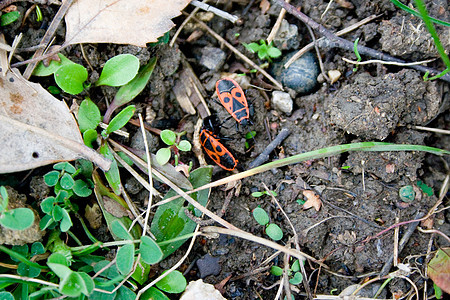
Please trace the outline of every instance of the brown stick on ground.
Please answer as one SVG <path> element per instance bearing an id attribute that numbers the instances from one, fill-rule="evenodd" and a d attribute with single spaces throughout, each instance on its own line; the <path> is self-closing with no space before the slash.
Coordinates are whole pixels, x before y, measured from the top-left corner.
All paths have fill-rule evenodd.
<path id="1" fill-rule="evenodd" d="M 354 46 L 352 42 L 337 36 L 320 24 L 314 21 L 291 5 L 282 0 L 274 0 L 275 3 L 281 6 L 289 13 L 293 15 L 300 20 L 325 37 L 326 39 L 317 43 L 320 48 L 339 48 L 353 52 L 353 48 Z M 401 63 L 405 63 L 405 61 L 391 56 L 367 47 L 358 45 L 357 49 L 360 55 L 364 55 L 381 60 L 388 61 L 392 61 Z M 433 76 L 439 74 L 440 72 L 428 67 L 416 65 L 410 67 L 423 73 L 428 72 Z M 439 79 L 450 82 L 450 73 L 448 73 L 439 78 Z"/>

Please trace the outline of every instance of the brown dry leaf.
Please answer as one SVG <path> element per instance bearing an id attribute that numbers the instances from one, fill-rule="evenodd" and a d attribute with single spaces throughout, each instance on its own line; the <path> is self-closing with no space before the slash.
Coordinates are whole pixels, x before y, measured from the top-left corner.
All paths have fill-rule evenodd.
<path id="1" fill-rule="evenodd" d="M 260 4 L 261 12 L 264 15 L 269 10 L 270 6 L 270 2 L 267 0 L 262 0 Z"/>
<path id="2" fill-rule="evenodd" d="M 55 98 L 38 84 L 30 82 L 23 78 L 17 70 L 7 71 L 6 76 L 0 75 L 0 139 L 3 151 L 0 151 L 0 173 L 7 173 L 21 171 L 61 161 L 67 161 L 79 158 L 86 158 L 97 163 L 103 170 L 108 170 L 111 162 L 93 150 L 84 145 L 76 122 L 65 103 Z"/>
<path id="3" fill-rule="evenodd" d="M 309 190 L 305 190 L 301 193 L 307 198 L 307 201 L 304 203 L 302 208 L 305 210 L 310 208 L 313 207 L 314 207 L 316 211 L 319 211 L 322 205 L 322 203 L 319 196 L 313 191 Z"/>
<path id="4" fill-rule="evenodd" d="M 191 1 L 187 0 L 105 0 L 101 1 L 85 0 L 77 0 L 69 9 L 65 17 L 66 25 L 66 43 L 70 44 L 83 43 L 105 43 L 130 44 L 142 47 L 146 47 L 146 43 L 153 42 L 157 42 L 157 38 L 161 36 L 172 28 L 174 24 L 171 19 L 181 14 L 181 10 Z"/>

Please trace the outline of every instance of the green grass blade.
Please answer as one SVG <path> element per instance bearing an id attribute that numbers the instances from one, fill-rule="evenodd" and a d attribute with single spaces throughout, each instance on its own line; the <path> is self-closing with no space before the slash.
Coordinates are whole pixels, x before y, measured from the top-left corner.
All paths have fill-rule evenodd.
<path id="1" fill-rule="evenodd" d="M 399 1 L 397 0 L 390 0 L 393 4 L 407 12 L 417 17 L 422 18 L 422 17 L 419 12 L 416 11 L 405 5 Z M 450 23 L 437 19 L 430 17 L 430 20 L 435 23 L 438 24 L 446 26 L 450 26 Z"/>

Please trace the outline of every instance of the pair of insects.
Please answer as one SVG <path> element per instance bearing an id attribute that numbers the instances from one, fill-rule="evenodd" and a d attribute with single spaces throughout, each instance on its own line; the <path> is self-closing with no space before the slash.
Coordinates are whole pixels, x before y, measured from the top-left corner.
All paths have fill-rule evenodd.
<path id="1" fill-rule="evenodd" d="M 208 156 L 217 164 L 224 169 L 231 171 L 236 168 L 238 162 L 230 151 L 221 143 L 221 139 L 218 134 L 220 130 L 219 125 L 219 119 L 215 116 L 210 116 L 205 118 L 202 129 L 200 133 L 200 142 Z M 220 102 L 235 120 L 240 124 L 244 126 L 249 124 L 249 107 L 246 98 L 242 89 L 237 82 L 231 79 L 221 79 L 216 84 L 216 89 Z"/>

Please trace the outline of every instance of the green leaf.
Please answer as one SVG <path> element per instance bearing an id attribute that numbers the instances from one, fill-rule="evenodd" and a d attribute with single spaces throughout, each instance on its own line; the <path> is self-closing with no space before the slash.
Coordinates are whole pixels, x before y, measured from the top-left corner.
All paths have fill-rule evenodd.
<path id="1" fill-rule="evenodd" d="M 173 131 L 166 129 L 162 131 L 161 130 L 160 136 L 161 138 L 164 143 L 170 146 L 174 144 L 175 144 L 176 140 L 176 135 Z"/>
<path id="2" fill-rule="evenodd" d="M 57 221 L 57 222 L 62 220 L 63 216 L 63 208 L 58 205 L 55 205 L 53 208 L 52 213 L 53 214 L 51 214 L 54 220 Z"/>
<path id="3" fill-rule="evenodd" d="M 32 278 L 38 277 L 40 274 L 41 270 L 42 269 L 31 266 L 30 266 L 24 263 L 19 263 L 18 267 L 17 272 L 20 276 L 24 276 Z"/>
<path id="4" fill-rule="evenodd" d="M 62 188 L 68 190 L 72 189 L 73 185 L 74 185 L 74 181 L 71 175 L 66 173 L 61 177 L 60 182 L 60 184 Z"/>
<path id="5" fill-rule="evenodd" d="M 113 234 L 114 234 L 121 239 L 126 240 L 132 240 L 133 238 L 126 228 L 120 221 L 116 219 L 117 220 L 112 221 L 111 224 L 111 229 Z"/>
<path id="6" fill-rule="evenodd" d="M 98 291 L 93 291 L 93 293 L 89 295 L 89 300 L 112 300 L 116 299 L 118 300 L 121 298 L 116 298 L 118 292 L 111 293 L 111 294 Z M 105 290 L 111 292 L 113 291 L 115 287 L 114 285 L 104 286 L 103 283 L 107 283 L 109 281 L 103 278 L 96 278 L 95 283 L 97 288 L 101 287 L 102 290 Z"/>
<path id="7" fill-rule="evenodd" d="M 89 129 L 84 132 L 83 133 L 83 141 L 85 145 L 91 148 L 93 148 L 93 142 L 96 141 L 98 135 L 96 130 L 94 129 Z"/>
<path id="8" fill-rule="evenodd" d="M 61 279 L 67 278 L 73 271 L 68 267 L 64 265 L 55 263 L 51 263 L 47 262 L 47 264 L 54 273 Z"/>
<path id="9" fill-rule="evenodd" d="M 126 154 L 123 152 L 121 151 L 116 153 L 129 165 L 132 166 L 134 163 L 132 159 Z"/>
<path id="10" fill-rule="evenodd" d="M 7 209 L 9 200 L 6 188 L 4 186 L 0 186 L 0 194 L 1 198 L 0 205 L 0 212 L 2 212 L 6 210 Z"/>
<path id="11" fill-rule="evenodd" d="M 156 158 L 157 162 L 161 165 L 165 165 L 170 159 L 171 155 L 171 151 L 170 148 L 161 148 L 157 151 L 156 156 Z"/>
<path id="12" fill-rule="evenodd" d="M 55 164 L 53 167 L 53 169 L 62 171 L 63 170 L 68 173 L 73 174 L 76 172 L 76 169 L 71 163 L 67 162 L 62 162 Z"/>
<path id="13" fill-rule="evenodd" d="M 165 294 L 156 288 L 154 287 L 150 287 L 147 291 L 142 294 L 141 299 L 144 300 L 171 300 Z"/>
<path id="14" fill-rule="evenodd" d="M 96 83 L 96 86 L 106 85 L 111 86 L 120 86 L 125 84 L 132 80 L 136 75 L 139 69 L 139 62 L 138 58 L 130 54 L 122 54 L 114 57 L 110 59 L 106 62 L 99 79 Z"/>
<path id="15" fill-rule="evenodd" d="M 247 133 L 246 132 L 245 138 L 247 139 L 251 139 L 255 137 L 256 135 L 256 131 L 251 131 Z"/>
<path id="16" fill-rule="evenodd" d="M 47 260 L 47 264 L 50 263 L 62 265 L 68 267 L 69 265 L 69 263 L 65 255 L 56 251 L 49 256 Z"/>
<path id="17" fill-rule="evenodd" d="M 83 83 L 87 80 L 88 76 L 87 70 L 82 66 L 78 64 L 68 64 L 60 67 L 54 74 L 55 80 L 58 86 L 65 92 L 74 95 L 78 94 L 82 92 L 84 88 Z"/>
<path id="18" fill-rule="evenodd" d="M 0 299 L 5 300 L 14 300 L 14 296 L 11 293 L 3 291 L 1 292 L 0 293 Z"/>
<path id="19" fill-rule="evenodd" d="M 44 180 L 45 184 L 51 187 L 56 185 L 59 179 L 60 173 L 61 172 L 55 171 L 50 171 L 50 172 L 44 175 Z"/>
<path id="20" fill-rule="evenodd" d="M 296 272 L 294 275 L 294 277 L 289 280 L 289 284 L 290 283 L 294 285 L 297 285 L 301 283 L 303 279 L 303 277 L 301 273 L 300 272 Z"/>
<path id="21" fill-rule="evenodd" d="M 12 230 L 23 230 L 31 227 L 34 222 L 34 214 L 32 210 L 28 208 L 22 208 L 18 208 L 14 209 L 4 212 L 0 215 L 0 224 L 5 227 Z"/>
<path id="22" fill-rule="evenodd" d="M 268 54 L 268 50 L 266 45 L 262 45 L 264 46 L 260 46 L 260 48 L 258 52 L 258 57 L 262 60 L 267 58 Z"/>
<path id="23" fill-rule="evenodd" d="M 84 272 L 77 272 L 80 276 L 81 278 L 84 282 L 86 289 L 81 292 L 87 296 L 88 296 L 91 294 L 95 286 L 94 283 L 93 279 L 86 273 Z"/>
<path id="24" fill-rule="evenodd" d="M 87 183 L 81 179 L 79 179 L 75 181 L 73 186 L 72 189 L 77 196 L 82 197 L 87 197 L 91 195 L 92 193 L 92 189 L 90 189 Z"/>
<path id="25" fill-rule="evenodd" d="M 186 216 L 184 212 L 186 208 L 193 210 L 193 207 L 189 205 L 185 207 L 185 200 L 180 197 L 170 202 L 162 205 L 157 208 L 157 209 L 151 225 L 151 231 L 154 235 L 157 242 L 161 242 L 185 235 L 193 232 L 196 226 L 196 223 Z M 212 167 L 206 167 L 202 168 L 199 168 L 191 172 L 189 179 L 193 187 L 196 188 L 205 185 L 211 181 L 212 171 Z M 172 253 L 182 245 L 187 239 L 179 240 L 165 245 L 161 245 L 160 247 L 166 257 Z M 209 195 L 209 190 L 205 189 L 195 193 L 189 194 L 192 198 L 197 200 L 201 205 L 205 206 Z M 164 198 L 164 200 L 177 194 L 171 189 Z M 194 209 L 194 214 L 198 216 L 202 214 Z"/>
<path id="26" fill-rule="evenodd" d="M 419 180 L 418 182 L 417 180 L 417 185 L 423 192 L 429 196 L 432 196 L 434 193 L 433 188 L 429 187 L 428 185 L 423 182 Z"/>
<path id="27" fill-rule="evenodd" d="M 121 274 L 125 275 L 125 276 L 129 274 L 131 271 L 133 266 L 134 258 L 134 253 L 135 249 L 134 244 L 126 244 L 124 245 L 118 249 L 116 257 L 116 262 L 117 268 Z"/>
<path id="28" fill-rule="evenodd" d="M 83 100 L 79 107 L 78 114 L 78 122 L 80 130 L 83 133 L 88 130 L 91 129 L 95 130 L 101 121 L 101 115 L 98 106 L 88 98 Z"/>
<path id="29" fill-rule="evenodd" d="M 61 91 L 58 87 L 51 85 L 52 86 L 48 86 L 48 91 L 52 94 L 57 95 L 61 93 Z"/>
<path id="30" fill-rule="evenodd" d="M 40 220 L 39 224 L 39 228 L 42 230 L 44 230 L 48 228 L 54 224 L 55 224 L 51 215 L 46 215 Z"/>
<path id="31" fill-rule="evenodd" d="M 105 176 L 108 182 L 116 195 L 120 195 L 121 191 L 121 184 L 120 175 L 118 167 L 117 162 L 114 158 L 107 145 L 108 144 L 103 144 L 100 149 L 100 153 L 112 161 L 112 163 L 109 171 L 105 172 Z"/>
<path id="32" fill-rule="evenodd" d="M 153 71 L 156 64 L 156 56 L 148 61 L 148 64 L 142 67 L 137 75 L 129 82 L 125 85 L 120 88 L 116 94 L 114 99 L 110 105 L 117 108 L 129 102 L 135 98 L 139 94 L 140 94 L 147 84 Z"/>
<path id="33" fill-rule="evenodd" d="M 258 198 L 259 197 L 263 196 L 265 194 L 262 192 L 253 192 L 251 195 L 254 197 Z"/>
<path id="34" fill-rule="evenodd" d="M 134 105 L 130 105 L 125 108 L 118 114 L 114 117 L 108 125 L 107 129 L 106 130 L 107 134 L 109 134 L 125 126 L 132 117 L 136 109 Z"/>
<path id="35" fill-rule="evenodd" d="M 60 59 L 60 61 L 55 60 L 51 60 L 47 68 L 42 61 L 38 63 L 32 74 L 32 75 L 41 77 L 48 76 L 53 74 L 62 66 L 70 64 L 74 64 L 74 62 L 73 62 L 60 53 L 57 54 Z"/>
<path id="36" fill-rule="evenodd" d="M 256 43 L 255 44 L 254 42 L 249 44 L 243 43 L 243 44 L 246 49 L 253 53 L 257 53 L 259 51 L 260 47 L 260 45 Z"/>
<path id="37" fill-rule="evenodd" d="M 19 18 L 20 14 L 18 11 L 14 11 L 7 13 L 0 16 L 0 26 L 5 26 L 10 24 L 17 20 Z"/>
<path id="38" fill-rule="evenodd" d="M 433 282 L 433 287 L 435 294 L 434 292 L 436 299 L 442 299 L 443 295 L 443 292 L 441 288 L 439 287 L 434 283 Z"/>
<path id="39" fill-rule="evenodd" d="M 62 209 L 63 217 L 60 224 L 60 229 L 62 232 L 66 232 L 71 228 L 73 224 L 71 220 L 70 216 L 66 209 Z"/>
<path id="40" fill-rule="evenodd" d="M 73 272 L 63 279 L 61 281 L 59 285 L 59 290 L 61 293 L 70 297 L 77 297 L 81 295 L 81 293 L 87 295 L 88 293 L 85 282 L 83 278 L 80 274 L 76 272 Z"/>
<path id="41" fill-rule="evenodd" d="M 278 48 L 274 47 L 269 47 L 268 51 L 267 49 L 267 55 L 268 53 L 269 57 L 273 58 L 277 58 L 277 57 L 281 56 L 282 53 Z"/>
<path id="42" fill-rule="evenodd" d="M 156 286 L 163 291 L 169 293 L 180 293 L 184 291 L 186 287 L 187 283 L 185 278 L 182 274 L 182 273 L 176 270 L 175 270 L 156 283 Z"/>
<path id="43" fill-rule="evenodd" d="M 132 274 L 132 278 L 142 285 L 150 278 L 148 277 L 150 272 L 151 266 L 143 261 L 142 259 L 142 257 L 136 266 L 136 269 L 134 273 Z"/>
<path id="44" fill-rule="evenodd" d="M 296 260 L 295 260 L 291 267 L 291 269 L 293 272 L 297 272 L 300 271 L 300 263 L 298 259 Z"/>
<path id="45" fill-rule="evenodd" d="M 260 207 L 256 207 L 253 211 L 253 216 L 254 218 L 259 224 L 264 226 L 268 224 L 269 222 L 269 217 L 266 211 Z"/>
<path id="46" fill-rule="evenodd" d="M 281 276 L 283 273 L 283 269 L 277 266 L 272 266 L 270 272 L 272 275 L 277 276 Z"/>
<path id="47" fill-rule="evenodd" d="M 80 174 L 84 176 L 86 178 L 91 178 L 92 176 L 93 169 L 93 165 L 91 161 L 84 159 L 79 159 L 76 161 L 76 165 L 79 170 L 80 170 Z"/>
<path id="48" fill-rule="evenodd" d="M 179 144 L 178 143 L 177 147 L 180 151 L 184 151 L 186 152 L 191 150 L 191 146 L 190 142 L 185 140 L 181 140 Z"/>
<path id="49" fill-rule="evenodd" d="M 278 225 L 274 224 L 269 224 L 266 229 L 266 234 L 272 239 L 276 241 L 281 240 L 283 236 L 283 233 L 281 229 Z"/>
<path id="50" fill-rule="evenodd" d="M 45 249 L 42 243 L 38 242 L 34 242 L 31 247 L 31 248 L 30 252 L 31 256 L 37 255 L 45 253 Z"/>
<path id="51" fill-rule="evenodd" d="M 163 257 L 163 253 L 161 249 L 157 243 L 154 240 L 147 236 L 142 236 L 141 238 L 140 251 L 141 255 L 141 259 L 146 263 L 151 265 L 152 264 L 158 263 Z"/>

